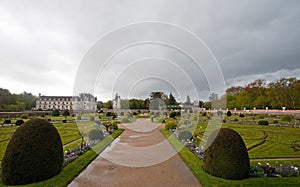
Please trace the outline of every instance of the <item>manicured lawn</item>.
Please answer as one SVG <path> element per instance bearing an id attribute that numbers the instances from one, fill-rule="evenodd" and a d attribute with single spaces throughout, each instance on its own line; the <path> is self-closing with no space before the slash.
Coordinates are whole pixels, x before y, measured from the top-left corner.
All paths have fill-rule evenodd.
<path id="1" fill-rule="evenodd" d="M 9 142 L 9 140 L 12 135 L 16 129 L 17 127 L 15 126 L 11 126 L 13 127 L 0 127 L 0 159 L 1 161 L 5 153 L 6 148 Z"/>
<path id="2" fill-rule="evenodd" d="M 202 167 L 203 165 L 203 161 L 201 160 L 191 152 L 188 148 L 184 147 L 183 147 L 182 143 L 167 130 L 162 130 L 161 132 L 168 140 L 177 151 L 179 151 L 178 153 L 182 159 L 187 165 L 195 176 L 200 182 L 203 186 L 260 186 L 258 187 L 267 186 L 265 187 L 273 186 L 299 186 L 300 182 L 300 177 L 292 177 L 272 178 L 252 178 L 244 180 L 232 181 L 234 180 L 227 180 L 215 177 L 208 174 L 204 171 Z"/>
<path id="3" fill-rule="evenodd" d="M 59 174 L 50 179 L 40 182 L 32 184 L 26 185 L 22 185 L 28 187 L 35 186 L 33 187 L 40 186 L 50 186 L 63 187 L 68 185 L 74 178 L 80 174 L 83 169 L 87 167 L 89 163 L 93 161 L 98 155 L 98 154 L 94 152 L 96 151 L 90 150 L 89 151 L 82 155 L 74 161 L 63 168 L 62 172 Z M 123 132 L 123 128 L 115 131 L 112 135 L 107 137 L 96 145 L 97 151 L 101 152 L 117 137 Z M 0 180 L 0 186 L 4 186 L 3 185 Z"/>
<path id="4" fill-rule="evenodd" d="M 64 145 L 68 143 L 81 138 L 80 134 L 78 130 L 77 124 L 74 122 L 70 122 L 72 123 L 64 123 L 54 124 L 54 125 L 57 129 L 61 137 L 63 145 Z"/>
<path id="5" fill-rule="evenodd" d="M 300 128 L 281 127 L 265 126 L 256 125 L 238 124 L 234 124 L 224 123 L 221 127 L 228 127 L 233 129 L 237 131 L 242 137 L 245 143 L 247 148 L 249 148 L 257 144 L 262 142 L 266 133 L 267 136 L 265 140 L 265 143 L 248 151 L 250 158 L 277 158 L 300 157 L 300 153 L 293 150 L 290 146 L 291 142 L 295 140 L 300 141 Z M 195 130 L 195 133 L 204 138 L 205 140 L 208 136 L 203 136 L 203 133 L 206 129 L 207 125 L 213 125 L 213 123 L 199 122 L 199 128 Z"/>

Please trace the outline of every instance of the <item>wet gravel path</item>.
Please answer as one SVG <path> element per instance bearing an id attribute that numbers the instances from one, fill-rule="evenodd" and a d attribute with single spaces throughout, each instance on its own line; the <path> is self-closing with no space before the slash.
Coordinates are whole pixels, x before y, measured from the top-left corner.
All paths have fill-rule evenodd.
<path id="1" fill-rule="evenodd" d="M 149 119 L 139 119 L 135 122 L 130 124 L 121 124 L 120 126 L 126 130 L 102 153 L 71 183 L 70 182 L 69 187 L 86 186 L 140 186 L 146 187 L 151 186 L 201 186 L 201 185 L 172 147 L 159 130 L 162 126 L 158 124 L 151 123 Z"/>

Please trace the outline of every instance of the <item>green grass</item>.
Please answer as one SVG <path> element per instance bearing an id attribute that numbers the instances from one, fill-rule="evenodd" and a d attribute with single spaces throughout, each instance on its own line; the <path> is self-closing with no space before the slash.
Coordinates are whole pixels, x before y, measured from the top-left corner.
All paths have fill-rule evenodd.
<path id="1" fill-rule="evenodd" d="M 14 126 L 10 126 L 12 127 L 0 127 L 0 159 L 1 161 L 5 153 L 6 148 L 9 142 L 9 140 L 12 135 L 16 129 L 18 127 Z"/>
<path id="2" fill-rule="evenodd" d="M 33 187 L 40 186 L 50 186 L 63 187 L 68 185 L 74 178 L 80 174 L 82 170 L 88 166 L 88 165 L 99 155 L 92 150 L 89 150 L 74 161 L 69 164 L 65 167 L 63 169 L 61 173 L 57 175 L 50 179 L 41 182 L 25 185 L 21 185 L 24 186 L 28 187 L 35 186 Z M 112 135 L 107 137 L 96 145 L 97 146 L 97 150 L 101 152 L 117 137 L 125 130 L 121 129 L 120 129 L 115 131 Z M 2 182 L 0 180 L 0 186 L 4 186 Z"/>
<path id="3" fill-rule="evenodd" d="M 63 145 L 67 144 L 68 143 L 78 139 L 81 138 L 80 134 L 78 130 L 77 124 L 73 122 L 71 123 L 64 123 L 54 124 L 54 125 L 57 129 L 61 137 Z"/>
<path id="4" fill-rule="evenodd" d="M 221 126 L 224 127 L 228 127 L 233 129 L 237 131 L 242 137 L 245 143 L 247 148 L 249 148 L 263 141 L 264 139 L 264 132 L 268 135 L 264 144 L 250 150 L 249 153 L 250 158 L 286 158 L 290 157 L 292 158 L 296 157 L 300 158 L 300 153 L 294 151 L 290 147 L 290 143 L 295 140 L 300 141 L 300 128 L 281 127 L 265 126 L 256 125 L 238 124 L 234 124 L 226 123 Z M 194 133 L 205 139 L 207 138 L 207 136 L 203 136 L 203 132 L 205 132 L 208 125 L 213 125 L 213 123 L 199 122 L 199 124 L 202 128 L 196 129 Z M 214 128 L 210 129 L 213 130 Z"/>
<path id="5" fill-rule="evenodd" d="M 183 144 L 167 130 L 161 130 L 162 134 L 166 137 L 173 147 L 177 150 L 179 155 L 182 159 L 187 165 L 195 176 L 200 182 L 203 186 L 259 186 L 261 187 L 266 186 L 266 187 L 273 186 L 299 186 L 300 181 L 300 177 L 273 178 L 253 178 L 242 180 L 235 181 L 231 180 L 227 180 L 215 177 L 205 172 L 202 167 L 203 165 L 203 161 L 201 160 L 188 149 L 189 148 L 184 147 L 182 148 Z"/>

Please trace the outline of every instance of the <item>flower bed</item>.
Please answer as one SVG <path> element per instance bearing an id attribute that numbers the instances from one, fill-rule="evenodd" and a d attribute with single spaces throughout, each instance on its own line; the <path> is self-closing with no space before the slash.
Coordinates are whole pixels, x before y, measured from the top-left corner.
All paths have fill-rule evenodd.
<path id="1" fill-rule="evenodd" d="M 64 162 L 63 166 L 65 166 L 67 165 L 78 158 L 79 156 L 83 154 L 89 150 L 94 146 L 100 142 L 100 140 L 95 140 L 91 141 L 88 141 L 88 142 L 74 148 L 71 148 L 66 151 L 65 150 Z"/>
<path id="2" fill-rule="evenodd" d="M 85 153 L 86 152 L 91 149 L 90 145 L 86 144 L 83 144 L 74 148 L 71 148 L 66 151 L 65 152 L 64 161 L 63 166 L 66 166 L 67 165 L 76 159 L 81 155 Z"/>
<path id="3" fill-rule="evenodd" d="M 204 150 L 202 146 L 199 147 L 198 143 L 194 140 L 183 140 L 180 142 L 184 143 L 185 146 L 198 157 L 198 158 L 203 159 L 203 156 Z M 168 130 L 178 139 L 178 137 L 179 133 L 175 130 L 173 129 Z"/>
<path id="4" fill-rule="evenodd" d="M 253 177 L 295 177 L 299 176 L 299 167 L 300 165 L 285 165 L 279 164 L 281 165 L 272 166 L 268 163 L 267 163 L 264 165 L 258 162 L 258 165 L 256 166 L 252 166 L 250 170 L 250 176 Z"/>

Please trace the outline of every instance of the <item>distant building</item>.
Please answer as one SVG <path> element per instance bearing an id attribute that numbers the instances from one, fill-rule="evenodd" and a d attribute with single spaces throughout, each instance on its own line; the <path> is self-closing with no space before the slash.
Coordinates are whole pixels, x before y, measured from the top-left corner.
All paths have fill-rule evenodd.
<path id="1" fill-rule="evenodd" d="M 36 110 L 56 110 L 54 109 L 63 110 L 67 109 L 70 110 L 78 110 L 91 111 L 95 111 L 97 106 L 97 97 L 95 97 L 90 94 L 83 93 L 78 96 L 74 97 L 70 96 L 42 96 L 40 93 L 36 103 L 35 111 Z"/>
<path id="2" fill-rule="evenodd" d="M 113 109 L 121 109 L 121 98 L 118 94 L 118 92 L 113 100 Z"/>
<path id="3" fill-rule="evenodd" d="M 199 100 L 195 100 L 197 101 L 194 101 L 193 107 L 198 107 L 199 108 L 200 107 L 199 103 L 200 104 Z"/>

